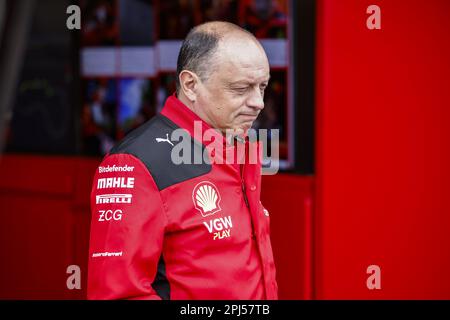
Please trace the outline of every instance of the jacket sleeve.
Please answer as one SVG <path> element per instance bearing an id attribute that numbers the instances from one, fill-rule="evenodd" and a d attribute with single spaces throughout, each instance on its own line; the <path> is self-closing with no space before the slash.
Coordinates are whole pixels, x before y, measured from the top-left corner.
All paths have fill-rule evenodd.
<path id="1" fill-rule="evenodd" d="M 143 163 L 134 156 L 127 154 L 115 154 L 106 156 L 96 171 L 91 192 L 91 221 L 88 268 L 87 299 L 161 299 L 162 295 L 154 290 L 153 286 L 157 272 L 159 262 L 161 258 L 164 232 L 167 221 L 159 191 L 151 175 Z"/>

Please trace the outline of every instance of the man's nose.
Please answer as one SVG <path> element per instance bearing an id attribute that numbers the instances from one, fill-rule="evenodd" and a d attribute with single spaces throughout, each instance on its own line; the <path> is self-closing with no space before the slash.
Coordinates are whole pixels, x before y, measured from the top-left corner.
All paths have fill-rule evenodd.
<path id="1" fill-rule="evenodd" d="M 258 109 L 258 111 L 262 110 L 264 107 L 264 99 L 263 92 L 258 88 L 253 89 L 251 95 L 248 99 L 247 102 L 248 107 Z"/>

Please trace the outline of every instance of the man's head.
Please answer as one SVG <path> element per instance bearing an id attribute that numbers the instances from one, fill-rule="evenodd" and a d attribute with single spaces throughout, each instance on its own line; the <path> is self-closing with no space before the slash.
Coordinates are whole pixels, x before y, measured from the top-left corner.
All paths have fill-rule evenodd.
<path id="1" fill-rule="evenodd" d="M 215 128 L 222 130 L 230 129 L 247 131 L 259 113 L 264 107 L 263 96 L 269 80 L 269 65 L 267 57 L 261 45 L 253 35 L 245 30 L 233 24 L 226 22 L 208 22 L 192 29 L 182 44 L 177 65 L 177 97 L 201 118 Z"/>

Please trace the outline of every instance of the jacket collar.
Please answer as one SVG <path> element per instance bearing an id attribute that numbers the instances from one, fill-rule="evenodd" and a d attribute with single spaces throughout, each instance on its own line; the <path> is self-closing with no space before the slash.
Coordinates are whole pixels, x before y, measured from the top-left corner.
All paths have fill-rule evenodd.
<path id="1" fill-rule="evenodd" d="M 244 143 L 245 145 L 244 149 L 248 151 L 249 141 L 247 133 L 242 137 L 234 137 L 232 142 L 227 143 L 227 138 L 218 130 L 212 128 L 208 123 L 203 120 L 183 103 L 173 94 L 172 96 L 168 97 L 161 112 L 162 115 L 168 118 L 181 128 L 187 130 L 192 137 L 200 143 L 201 143 L 211 152 L 209 147 L 214 145 L 210 143 L 213 141 L 218 144 L 222 144 L 224 149 L 231 148 L 235 148 L 235 143 Z M 236 167 L 239 171 L 239 164 L 233 163 L 233 167 Z M 259 147 L 253 151 L 256 152 L 261 152 L 261 147 Z M 260 164 L 260 157 L 256 153 L 255 156 Z M 209 131 L 206 137 L 204 134 L 208 129 L 213 129 Z M 254 142 L 258 145 L 260 143 Z"/>
<path id="2" fill-rule="evenodd" d="M 204 145 L 209 143 L 209 141 L 203 141 L 204 134 L 206 130 L 213 129 L 207 133 L 211 134 L 212 133 L 214 137 L 213 139 L 220 139 L 216 141 L 226 145 L 226 139 L 223 134 L 219 131 L 212 128 L 208 123 L 203 120 L 182 102 L 173 94 L 172 96 L 168 97 L 162 110 L 161 114 L 165 116 L 175 123 L 180 127 L 188 131 L 193 138 Z"/>

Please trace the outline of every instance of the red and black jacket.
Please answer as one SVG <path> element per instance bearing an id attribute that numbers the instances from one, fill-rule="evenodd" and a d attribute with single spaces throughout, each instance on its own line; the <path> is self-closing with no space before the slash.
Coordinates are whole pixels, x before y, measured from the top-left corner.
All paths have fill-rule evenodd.
<path id="1" fill-rule="evenodd" d="M 175 97 L 170 96 L 161 113 L 131 133 L 105 157 L 96 172 L 91 193 L 91 206 L 92 214 L 88 274 L 88 299 L 277 299 L 277 285 L 275 277 L 275 269 L 269 233 L 269 215 L 260 202 L 261 163 L 252 164 L 226 163 L 174 164 L 170 155 L 177 142 L 168 139 L 174 130 L 182 128 L 188 132 L 193 154 L 206 152 L 210 156 L 216 156 L 210 144 L 200 141 L 194 133 L 194 121 L 201 121 L 201 133 L 211 128 Z M 237 146 L 227 144 L 223 135 L 215 135 L 215 142 L 222 143 L 228 150 Z M 250 150 L 247 138 L 245 150 Z"/>

